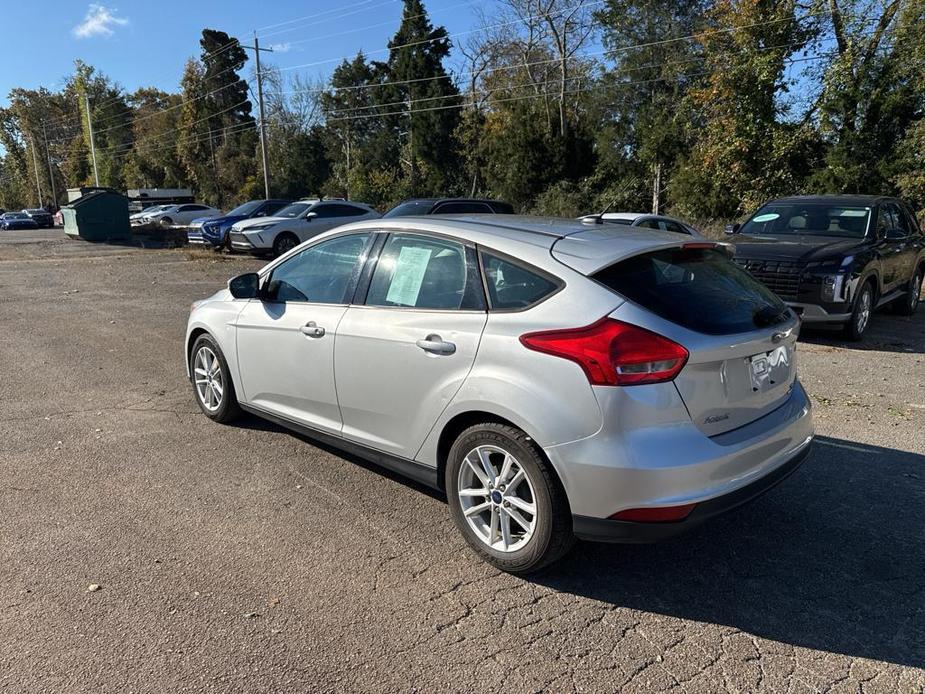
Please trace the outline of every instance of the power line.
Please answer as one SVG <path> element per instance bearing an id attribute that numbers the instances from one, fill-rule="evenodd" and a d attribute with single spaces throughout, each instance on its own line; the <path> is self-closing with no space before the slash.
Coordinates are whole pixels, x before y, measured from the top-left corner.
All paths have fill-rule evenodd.
<path id="1" fill-rule="evenodd" d="M 311 19 L 316 19 L 327 14 L 336 13 L 342 9 L 338 7 L 308 15 L 302 17 L 298 17 L 274 24 L 270 24 L 257 28 L 257 33 L 259 34 L 267 29 L 273 29 L 290 24 L 294 24 Z M 374 8 L 392 4 L 400 1 L 398 0 L 387 0 L 371 7 L 361 7 L 364 5 L 368 5 L 374 0 L 362 0 L 355 6 L 358 12 L 365 12 Z M 272 34 L 261 34 L 265 37 L 272 36 Z"/>
<path id="2" fill-rule="evenodd" d="M 167 135 L 175 138 L 173 142 L 157 147 L 155 142 L 138 142 L 121 151 L 108 154 L 108 159 L 112 161 L 118 161 L 137 154 L 150 154 L 175 148 L 179 145 L 195 144 L 208 141 L 218 134 L 229 135 L 241 133 L 257 129 L 257 123 L 245 123 L 225 128 L 217 128 L 193 135 L 185 135 L 177 131 L 173 131 Z M 71 162 L 86 156 L 82 153 L 63 158 L 57 163 L 61 165 Z"/>
<path id="3" fill-rule="evenodd" d="M 383 26 L 394 26 L 394 19 L 333 33 L 326 33 L 322 36 L 311 37 L 287 42 L 288 45 L 298 45 L 322 39 L 329 39 L 351 34 L 358 33 Z M 402 17 L 402 19 L 416 19 L 422 17 L 432 16 L 444 12 L 461 7 L 472 6 L 484 1 L 482 0 L 468 0 L 450 6 L 436 9 L 429 12 L 420 13 L 406 17 Z M 389 2 L 394 2 L 397 0 L 389 0 Z"/>
<path id="4" fill-rule="evenodd" d="M 479 33 L 492 29 L 524 23 L 534 19 L 540 19 L 550 16 L 560 16 L 571 11 L 602 4 L 608 0 L 592 0 L 588 2 L 582 2 L 578 4 L 564 9 L 550 15 L 539 15 L 524 17 L 478 28 L 434 38 L 420 40 L 374 50 L 367 54 L 371 55 L 441 41 L 446 41 L 463 36 Z M 281 72 L 349 60 L 352 56 L 343 56 L 332 58 L 299 65 L 289 66 L 275 69 Z"/>
<path id="5" fill-rule="evenodd" d="M 328 118 L 326 122 L 340 122 L 398 115 L 404 115 L 468 107 L 470 102 L 438 106 L 416 109 L 404 109 L 387 112 L 374 113 L 332 118 Z M 651 79 L 618 83 L 610 88 L 624 88 L 665 81 L 675 81 L 677 77 L 657 77 Z M 548 97 L 549 93 L 541 93 L 494 99 L 491 103 L 506 103 Z M 833 57 L 838 52 L 829 52 L 800 58 L 785 60 L 784 64 L 791 64 L 823 59 Z M 481 91 L 489 96 L 493 93 L 510 89 L 535 86 L 529 82 L 515 87 L 505 86 Z M 587 88 L 579 88 L 565 91 L 564 94 L 572 94 L 592 92 L 600 88 L 600 84 Z M 713 69 L 682 75 L 685 79 L 714 73 Z M 552 80 L 539 84 L 556 84 L 559 80 Z M 721 66 L 727 68 L 736 66 L 734 64 Z M 463 95 L 457 95 L 456 98 L 463 98 Z M 405 104 L 408 102 L 395 102 Z"/>

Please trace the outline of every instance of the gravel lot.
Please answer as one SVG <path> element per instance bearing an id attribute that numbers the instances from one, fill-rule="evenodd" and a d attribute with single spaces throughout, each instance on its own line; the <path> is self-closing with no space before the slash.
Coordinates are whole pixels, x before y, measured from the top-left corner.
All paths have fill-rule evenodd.
<path id="1" fill-rule="evenodd" d="M 925 679 L 925 309 L 913 320 L 878 314 L 867 343 L 848 347 L 824 332 L 805 336 L 799 350 L 801 378 L 814 400 L 819 444 L 801 471 L 766 496 L 679 539 L 655 546 L 579 545 L 564 563 L 532 581 L 510 577 L 474 560 L 450 521 L 444 501 L 412 484 L 253 418 L 224 428 L 199 415 L 182 366 L 182 340 L 189 303 L 219 288 L 228 277 L 260 263 L 202 252 L 105 246 L 65 240 L 60 232 L 0 232 L 0 692 L 385 692 L 678 691 L 923 692 Z"/>

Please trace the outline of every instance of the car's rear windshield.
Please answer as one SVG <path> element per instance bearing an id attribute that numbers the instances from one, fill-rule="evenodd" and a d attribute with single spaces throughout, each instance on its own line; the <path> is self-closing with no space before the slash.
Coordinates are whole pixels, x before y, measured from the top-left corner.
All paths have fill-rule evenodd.
<path id="1" fill-rule="evenodd" d="M 686 328 L 702 333 L 720 335 L 746 332 L 783 322 L 789 315 L 789 310 L 777 296 L 728 259 L 723 253 L 712 249 L 673 248 L 635 256 L 606 267 L 591 277 L 629 300 L 662 317 Z"/>
<path id="2" fill-rule="evenodd" d="M 852 238 L 863 238 L 867 231 L 870 212 L 870 207 L 842 205 L 808 201 L 795 203 L 773 203 L 764 206 L 742 226 L 739 233 L 746 234 L 779 235 L 807 235 L 834 236 Z"/>

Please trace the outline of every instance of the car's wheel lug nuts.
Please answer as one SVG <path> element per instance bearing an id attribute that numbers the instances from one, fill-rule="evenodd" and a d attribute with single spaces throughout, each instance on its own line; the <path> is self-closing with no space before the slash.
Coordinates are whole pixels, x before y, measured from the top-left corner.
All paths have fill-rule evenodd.
<path id="1" fill-rule="evenodd" d="M 506 501 L 503 504 L 504 507 L 506 508 L 510 507 L 510 502 Z"/>

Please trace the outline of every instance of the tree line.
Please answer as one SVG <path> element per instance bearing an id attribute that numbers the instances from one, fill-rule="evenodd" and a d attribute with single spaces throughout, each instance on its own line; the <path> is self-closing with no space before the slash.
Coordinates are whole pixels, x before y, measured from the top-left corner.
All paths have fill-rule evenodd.
<path id="1" fill-rule="evenodd" d="M 405 0 L 401 20 L 383 62 L 361 54 L 340 63 L 327 81 L 307 79 L 285 68 L 264 66 L 266 119 L 272 195 L 291 198 L 322 195 L 358 199 L 382 208 L 412 196 L 474 195 L 503 198 L 522 211 L 569 216 L 605 208 L 667 211 L 701 222 L 736 218 L 775 195 L 821 192 L 900 194 L 921 210 L 925 198 L 925 0 L 498 0 L 491 16 L 479 17 L 478 30 L 456 37 L 431 23 L 422 0 Z M 12 89 L 7 107 L 0 110 L 0 207 L 14 209 L 37 203 L 36 181 L 48 203 L 53 185 L 60 203 L 64 188 L 93 183 L 89 132 L 92 119 L 100 184 L 115 187 L 192 187 L 200 200 L 223 207 L 264 194 L 249 56 L 232 36 L 207 28 L 200 41 L 201 55 L 188 61 L 176 94 L 149 87 L 129 92 L 80 60 L 60 91 Z"/>

